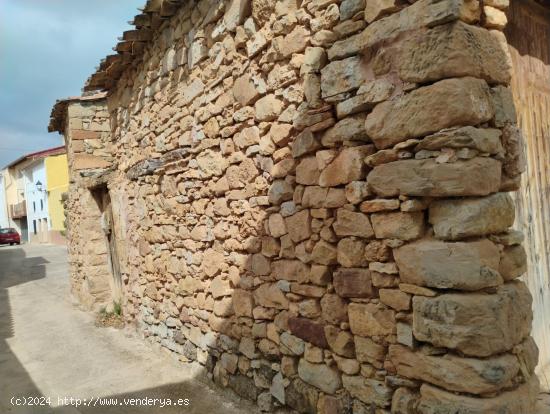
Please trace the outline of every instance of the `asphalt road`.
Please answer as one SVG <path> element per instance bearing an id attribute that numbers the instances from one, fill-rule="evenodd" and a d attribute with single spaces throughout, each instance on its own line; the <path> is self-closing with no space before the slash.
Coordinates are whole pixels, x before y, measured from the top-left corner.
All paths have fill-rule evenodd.
<path id="1" fill-rule="evenodd" d="M 67 254 L 62 246 L 0 246 L 0 413 L 128 413 L 249 414 L 257 412 L 248 402 L 238 400 L 227 393 L 213 389 L 197 379 L 198 370 L 185 366 L 159 350 L 153 348 L 129 331 L 95 327 L 94 315 L 79 310 L 70 300 Z M 180 406 L 166 406 L 168 399 Z M 189 405 L 185 405 L 185 399 L 189 399 Z M 85 402 L 94 406 L 83 406 Z M 154 406 L 152 399 L 157 399 Z"/>

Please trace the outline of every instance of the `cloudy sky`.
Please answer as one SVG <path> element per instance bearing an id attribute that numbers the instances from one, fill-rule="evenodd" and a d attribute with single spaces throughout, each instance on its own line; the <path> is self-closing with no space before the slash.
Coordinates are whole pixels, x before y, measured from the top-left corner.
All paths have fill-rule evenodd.
<path id="1" fill-rule="evenodd" d="M 129 28 L 127 22 L 138 13 L 137 8 L 143 6 L 146 0 L 0 0 L 0 169 L 23 154 L 62 145 L 62 137 L 56 133 L 48 134 L 47 127 L 51 109 L 56 99 L 80 94 L 83 84 L 99 63 L 100 59 L 112 52 L 112 48 L 123 31 Z"/>

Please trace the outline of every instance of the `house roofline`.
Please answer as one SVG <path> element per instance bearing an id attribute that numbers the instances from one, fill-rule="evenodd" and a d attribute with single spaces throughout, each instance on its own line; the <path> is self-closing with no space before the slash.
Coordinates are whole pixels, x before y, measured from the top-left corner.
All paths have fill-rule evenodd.
<path id="1" fill-rule="evenodd" d="M 49 156 L 65 154 L 66 150 L 65 146 L 61 146 L 52 148 L 31 153 L 24 155 L 13 161 L 2 169 L 7 169 L 12 168 L 17 165 L 27 160 L 34 160 L 48 157 Z"/>

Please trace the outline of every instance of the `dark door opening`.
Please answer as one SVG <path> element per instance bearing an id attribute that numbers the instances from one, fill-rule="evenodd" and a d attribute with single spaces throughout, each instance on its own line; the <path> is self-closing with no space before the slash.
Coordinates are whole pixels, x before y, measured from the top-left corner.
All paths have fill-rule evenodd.
<path id="1" fill-rule="evenodd" d="M 111 286 L 112 292 L 113 301 L 120 303 L 122 295 L 122 283 L 121 278 L 119 257 L 118 253 L 112 205 L 110 195 L 107 187 L 100 187 L 93 190 L 92 193 L 101 211 L 101 226 L 105 235 L 108 253 L 109 266 L 112 276 Z"/>

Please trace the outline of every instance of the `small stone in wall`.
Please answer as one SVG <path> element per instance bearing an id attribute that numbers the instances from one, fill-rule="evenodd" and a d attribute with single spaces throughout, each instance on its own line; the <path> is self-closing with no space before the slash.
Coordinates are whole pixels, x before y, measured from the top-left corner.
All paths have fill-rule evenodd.
<path id="1" fill-rule="evenodd" d="M 400 212 L 392 212 L 390 213 L 377 213 L 371 215 L 371 220 L 376 237 L 380 239 L 389 239 L 412 240 L 421 237 L 425 231 L 424 226 L 424 214 L 421 212 L 408 213 Z"/>
<path id="2" fill-rule="evenodd" d="M 371 364 L 379 368 L 381 368 L 384 360 L 386 356 L 387 350 L 386 346 L 381 345 L 375 342 L 369 338 L 358 336 L 354 336 L 356 354 L 358 362 L 366 362 Z"/>
<path id="3" fill-rule="evenodd" d="M 319 179 L 319 185 L 326 187 L 331 187 L 349 183 L 353 181 L 358 181 L 365 178 L 365 168 L 363 162 L 364 157 L 373 153 L 375 149 L 370 145 L 366 145 L 364 146 L 353 147 L 343 149 L 340 153 L 321 173 Z"/>
<path id="4" fill-rule="evenodd" d="M 395 311 L 371 303 L 367 304 L 355 303 L 351 303 L 348 308 L 349 319 L 350 323 L 350 328 L 353 334 L 366 337 L 375 336 L 382 336 L 394 334 L 396 329 L 395 322 Z"/>
<path id="5" fill-rule="evenodd" d="M 334 272 L 333 278 L 333 282 L 336 293 L 340 296 L 346 298 L 358 298 L 371 297 L 373 293 L 371 274 L 368 269 L 358 268 L 341 268 Z"/>
<path id="6" fill-rule="evenodd" d="M 351 268 L 356 267 L 361 267 L 366 265 L 366 262 L 364 256 L 365 243 L 362 240 L 354 238 L 343 238 L 338 242 L 337 251 L 337 260 L 340 265 Z"/>
<path id="7" fill-rule="evenodd" d="M 382 211 L 395 210 L 399 209 L 400 203 L 399 199 L 376 199 L 372 200 L 368 200 L 363 202 L 360 206 L 360 210 L 364 213 L 373 213 Z"/>
<path id="8" fill-rule="evenodd" d="M 255 104 L 256 119 L 259 121 L 271 121 L 276 120 L 283 108 L 283 103 L 272 94 L 264 97 L 258 100 Z"/>
<path id="9" fill-rule="evenodd" d="M 333 245 L 323 240 L 316 243 L 311 254 L 311 260 L 315 263 L 323 265 L 333 265 L 337 263 L 337 248 Z"/>
<path id="10" fill-rule="evenodd" d="M 384 15 L 394 12 L 399 10 L 399 6 L 397 0 L 371 0 L 366 2 L 365 16 L 365 20 L 369 23 L 371 23 Z"/>
<path id="11" fill-rule="evenodd" d="M 342 385 L 340 376 L 338 372 L 324 364 L 313 364 L 308 362 L 304 359 L 301 359 L 298 368 L 298 373 L 301 379 L 310 384 L 329 394 L 334 394 Z"/>
<path id="12" fill-rule="evenodd" d="M 336 235 L 341 236 L 354 236 L 366 238 L 372 238 L 374 234 L 370 221 L 367 215 L 357 212 L 350 211 L 346 209 L 338 209 L 336 215 L 336 220 L 333 225 Z"/>
<path id="13" fill-rule="evenodd" d="M 490 29 L 494 29 L 503 30 L 506 26 L 507 22 L 507 18 L 505 12 L 489 5 L 485 5 L 483 8 L 483 12 L 485 17 L 485 27 Z"/>
<path id="14" fill-rule="evenodd" d="M 410 295 L 405 293 L 398 289 L 380 289 L 379 293 L 380 297 L 380 301 L 384 304 L 398 311 L 405 311 L 410 309 L 411 297 Z"/>
<path id="15" fill-rule="evenodd" d="M 316 158 L 312 156 L 301 159 L 299 163 L 296 168 L 296 182 L 300 184 L 307 185 L 318 185 L 320 177 L 320 172 L 317 167 L 318 165 Z"/>
<path id="16" fill-rule="evenodd" d="M 271 185 L 268 192 L 269 202 L 276 205 L 280 205 L 282 202 L 292 200 L 294 194 L 294 190 L 292 186 L 288 182 L 284 180 L 275 180 Z"/>
<path id="17" fill-rule="evenodd" d="M 504 280 L 507 281 L 517 278 L 524 274 L 527 270 L 527 258 L 524 247 L 520 245 L 515 245 L 513 246 L 505 247 L 502 251 L 500 258 L 499 271 Z"/>
<path id="18" fill-rule="evenodd" d="M 332 62 L 326 66 L 321 71 L 321 83 L 322 97 L 325 98 L 344 93 L 358 88 L 363 82 L 365 76 L 360 57 L 351 57 L 346 59 Z"/>
<path id="19" fill-rule="evenodd" d="M 373 379 L 367 379 L 361 376 L 353 376 L 343 375 L 342 378 L 343 386 L 351 395 L 353 397 L 367 404 L 374 404 L 379 407 L 389 407 L 391 403 L 392 393 L 393 391 L 390 387 L 386 386 L 384 382 Z"/>
<path id="20" fill-rule="evenodd" d="M 256 303 L 262 306 L 269 308 L 284 309 L 288 309 L 289 303 L 283 292 L 274 284 L 267 284 L 263 284 L 254 291 L 254 299 Z"/>

